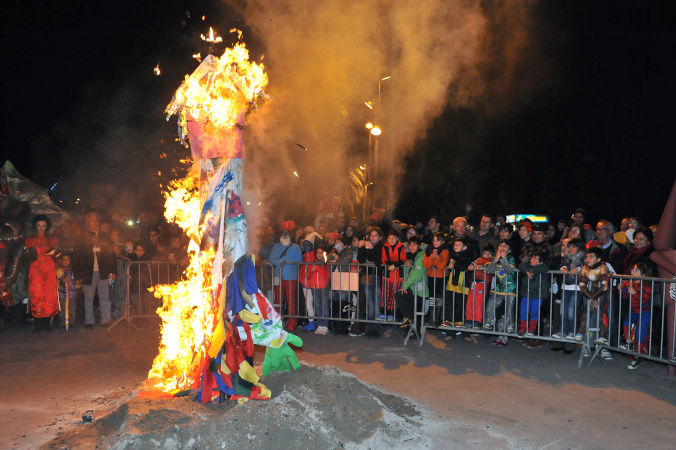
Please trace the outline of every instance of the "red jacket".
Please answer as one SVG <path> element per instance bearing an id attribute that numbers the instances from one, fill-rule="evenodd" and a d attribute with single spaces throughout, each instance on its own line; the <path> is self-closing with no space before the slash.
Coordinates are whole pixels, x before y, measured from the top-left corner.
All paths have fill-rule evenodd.
<path id="1" fill-rule="evenodd" d="M 328 265 L 320 264 L 301 264 L 299 270 L 299 280 L 302 286 L 308 288 L 319 289 L 326 288 L 327 285 L 330 278 L 330 273 Z M 302 260 L 305 263 L 311 263 L 316 262 L 315 253 L 313 252 L 308 252 L 303 255 Z"/>

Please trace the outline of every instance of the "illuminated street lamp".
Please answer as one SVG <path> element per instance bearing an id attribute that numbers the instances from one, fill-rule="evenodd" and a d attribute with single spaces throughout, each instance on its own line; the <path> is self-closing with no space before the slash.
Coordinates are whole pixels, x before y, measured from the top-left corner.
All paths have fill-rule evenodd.
<path id="1" fill-rule="evenodd" d="M 382 131 L 378 126 L 374 126 L 371 130 L 370 133 L 375 136 L 377 136 L 381 135 Z"/>

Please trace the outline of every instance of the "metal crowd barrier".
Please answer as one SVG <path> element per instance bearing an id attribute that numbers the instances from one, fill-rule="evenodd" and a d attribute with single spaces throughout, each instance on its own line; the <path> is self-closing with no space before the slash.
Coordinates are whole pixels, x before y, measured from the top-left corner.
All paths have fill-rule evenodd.
<path id="1" fill-rule="evenodd" d="M 326 273 L 326 285 L 322 288 L 307 287 L 307 283 L 299 277 L 293 280 L 275 279 L 274 300 L 275 305 L 284 317 L 290 319 L 304 319 L 318 321 L 327 321 L 351 323 L 401 325 L 403 317 L 397 312 L 397 305 L 393 295 L 397 289 L 397 280 L 403 280 L 403 275 L 383 277 L 388 269 L 370 264 L 351 263 L 347 264 L 294 262 L 286 261 L 280 267 L 280 273 L 284 273 L 285 266 L 296 266 L 299 273 L 302 267 L 321 267 Z M 319 308 L 321 313 L 317 315 L 317 299 L 321 304 Z M 396 273 L 403 274 L 403 269 L 397 269 Z M 289 304 L 288 298 L 291 298 L 293 303 Z"/>
<path id="2" fill-rule="evenodd" d="M 422 347 L 427 329 L 433 329 L 473 335 L 491 335 L 572 344 L 582 347 L 577 367 L 582 367 L 585 356 L 589 356 L 589 365 L 596 360 L 604 349 L 629 356 L 674 365 L 676 349 L 667 347 L 667 318 L 665 305 L 672 280 L 650 277 L 635 277 L 611 274 L 606 295 L 599 309 L 594 309 L 584 294 L 571 287 L 579 284 L 575 274 L 575 284 L 565 284 L 563 272 L 551 270 L 547 272 L 546 293 L 538 286 L 538 298 L 526 300 L 540 300 L 536 324 L 529 334 L 519 334 L 522 298 L 520 291 L 523 284 L 532 281 L 514 268 L 514 287 L 505 294 L 496 293 L 496 273 L 488 278 L 485 268 L 456 274 L 446 268 L 440 277 L 423 277 L 423 283 L 430 295 L 423 299 L 414 291 L 414 316 L 406 336 L 404 346 L 414 334 Z M 274 280 L 273 296 L 275 305 L 285 318 L 341 322 L 401 325 L 403 318 L 399 312 L 396 298 L 391 303 L 392 308 L 388 309 L 387 300 L 392 289 L 399 288 L 383 276 L 387 268 L 366 264 L 295 263 L 286 261 L 280 268 L 286 265 L 325 267 L 329 274 L 326 286 L 320 289 L 308 289 L 300 276 L 280 288 L 284 280 Z M 651 301 L 631 316 L 631 300 L 621 295 L 622 284 L 627 281 L 637 281 L 641 289 L 650 285 Z M 317 314 L 317 298 L 322 302 L 327 297 L 330 307 Z M 567 323 L 568 329 L 563 329 L 566 310 L 570 311 Z M 459 279 L 454 287 L 448 284 L 454 275 Z M 292 296 L 295 308 L 289 308 L 287 296 Z M 308 308 L 308 293 L 312 296 L 314 305 Z M 601 336 L 601 330 L 607 330 L 607 336 Z M 584 333 L 579 332 L 584 322 Z"/>
<path id="3" fill-rule="evenodd" d="M 119 269 L 116 285 L 123 285 L 124 299 L 122 307 L 122 316 L 107 329 L 109 330 L 125 320 L 130 327 L 138 328 L 132 323 L 137 319 L 158 318 L 156 311 L 162 303 L 162 299 L 156 299 L 148 289 L 158 284 L 172 284 L 179 280 L 182 274 L 178 264 L 165 261 L 123 261 L 123 276 L 119 277 Z"/>

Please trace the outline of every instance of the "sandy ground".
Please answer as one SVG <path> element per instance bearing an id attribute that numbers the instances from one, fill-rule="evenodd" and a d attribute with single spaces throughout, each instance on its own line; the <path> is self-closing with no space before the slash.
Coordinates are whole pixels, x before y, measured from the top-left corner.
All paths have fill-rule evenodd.
<path id="1" fill-rule="evenodd" d="M 61 330 L 33 335 L 27 326 L 0 330 L 0 381 L 3 385 L 0 400 L 0 448 L 288 448 L 447 448 L 485 446 L 507 448 L 672 448 L 676 437 L 676 380 L 667 377 L 664 366 L 648 362 L 635 371 L 626 370 L 627 360 L 618 355 L 610 363 L 594 362 L 590 368 L 577 369 L 578 354 L 568 355 L 549 351 L 548 345 L 536 350 L 524 348 L 515 338 L 504 349 L 491 345 L 492 339 L 480 336 L 477 344 L 433 333 L 421 348 L 414 342 L 405 347 L 397 329 L 377 340 L 344 336 L 321 336 L 299 332 L 306 343 L 298 355 L 303 364 L 298 371 L 274 374 L 262 380 L 273 392 L 273 400 L 243 404 L 201 405 L 187 398 L 152 400 L 138 397 L 138 392 L 148 387 L 144 382 L 156 351 L 159 336 L 157 324 L 148 322 L 146 328 L 137 332 L 121 325 L 108 332 L 98 327 L 90 331 L 79 328 L 66 333 Z M 95 415 L 93 423 L 83 423 L 82 414 L 91 409 Z M 255 359 L 262 363 L 262 350 Z"/>

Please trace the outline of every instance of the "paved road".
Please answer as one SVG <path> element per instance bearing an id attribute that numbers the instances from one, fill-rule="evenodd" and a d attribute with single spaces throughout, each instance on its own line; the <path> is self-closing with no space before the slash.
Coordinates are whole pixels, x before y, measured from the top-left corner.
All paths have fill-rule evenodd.
<path id="1" fill-rule="evenodd" d="M 415 342 L 403 347 L 403 338 L 396 333 L 376 340 L 345 336 L 320 336 L 300 331 L 305 344 L 298 357 L 307 364 L 337 366 L 366 382 L 420 403 L 433 411 L 444 424 L 432 436 L 437 448 L 477 445 L 505 448 L 672 448 L 676 438 L 676 380 L 667 377 L 664 366 L 648 362 L 635 371 L 626 370 L 627 360 L 619 356 L 609 363 L 595 362 L 590 368 L 577 369 L 578 354 L 568 355 L 550 351 L 547 345 L 539 349 L 526 349 L 515 338 L 504 348 L 491 345 L 492 339 L 480 336 L 476 344 L 459 339 L 448 339 L 440 333 L 428 334 L 428 341 L 421 348 Z M 0 331 L 0 381 L 3 385 L 0 405 L 0 448 L 28 448 L 53 436 L 63 424 L 54 419 L 58 414 L 71 413 L 75 416 L 95 405 L 107 394 L 128 390 L 144 380 L 156 352 L 159 333 L 154 325 L 145 330 L 128 332 L 123 326 L 108 332 L 100 329 L 32 335 L 27 328 Z M 263 362 L 261 352 L 256 362 Z"/>

